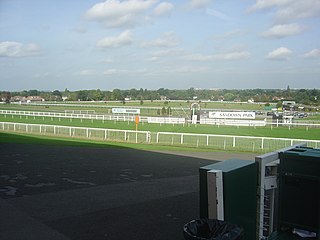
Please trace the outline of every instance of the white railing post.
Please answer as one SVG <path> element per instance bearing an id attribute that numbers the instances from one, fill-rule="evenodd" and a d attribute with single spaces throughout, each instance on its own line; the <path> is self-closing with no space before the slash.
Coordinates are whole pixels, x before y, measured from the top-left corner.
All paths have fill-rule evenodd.
<path id="1" fill-rule="evenodd" d="M 146 142 L 149 143 L 151 142 L 151 134 L 148 130 L 148 132 L 146 132 Z"/>
<path id="2" fill-rule="evenodd" d="M 181 137 L 181 142 L 180 142 L 182 146 L 184 140 L 184 136 L 182 132 Z"/>
<path id="3" fill-rule="evenodd" d="M 236 137 L 234 135 L 233 140 L 233 147 L 237 146 L 236 145 Z"/>
<path id="4" fill-rule="evenodd" d="M 136 130 L 136 143 L 138 143 L 138 132 Z"/>
<path id="5" fill-rule="evenodd" d="M 156 136 L 156 143 L 159 143 L 159 131 Z"/>
<path id="6" fill-rule="evenodd" d="M 262 136 L 261 141 L 261 149 L 264 149 L 264 138 Z"/>
<path id="7" fill-rule="evenodd" d="M 207 142 L 206 140 L 206 145 L 209 146 L 209 135 L 207 135 L 207 140 L 206 138 Z"/>

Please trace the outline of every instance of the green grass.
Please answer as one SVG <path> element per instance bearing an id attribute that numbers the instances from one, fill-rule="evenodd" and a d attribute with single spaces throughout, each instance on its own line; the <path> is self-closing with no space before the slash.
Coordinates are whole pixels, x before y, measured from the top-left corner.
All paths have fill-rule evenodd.
<path id="1" fill-rule="evenodd" d="M 204 152 L 217 152 L 217 150 L 196 148 L 184 147 L 167 146 L 148 144 L 142 144 L 124 143 L 112 142 L 100 141 L 77 139 L 63 138 L 59 137 L 47 136 L 32 135 L 28 134 L 8 133 L 0 132 L 0 143 L 14 143 L 18 144 L 55 145 L 69 146 L 86 147 L 109 148 L 129 148 L 141 150 L 152 151 L 181 151 Z"/>
<path id="2" fill-rule="evenodd" d="M 213 125 L 194 125 L 186 124 L 188 125 L 156 124 L 140 123 L 137 129 L 141 131 L 162 132 L 194 133 L 197 134 L 210 134 L 229 135 L 248 136 L 265 137 L 280 138 L 303 139 L 316 140 L 320 140 L 320 128 L 313 128 L 297 127 L 289 129 L 288 127 L 255 127 L 257 128 L 249 127 L 221 126 L 220 127 Z M 38 124 L 59 125 L 68 126 L 85 127 L 126 130 L 135 130 L 135 122 L 120 122 L 112 121 L 90 120 L 84 119 L 81 123 L 81 119 L 72 119 L 60 118 L 23 116 L 8 115 L 5 117 L 4 115 L 0 115 L 0 121 L 5 122 L 12 122 L 23 123 Z"/>
<path id="3" fill-rule="evenodd" d="M 75 110 L 94 110 L 97 112 L 107 112 L 107 108 L 111 109 L 111 107 L 130 107 L 141 108 L 141 111 L 148 111 L 142 108 L 155 108 L 161 109 L 163 107 L 168 107 L 180 109 L 185 108 L 189 109 L 192 102 L 186 101 L 155 101 L 145 100 L 141 106 L 140 101 L 134 101 L 128 102 L 124 105 L 121 101 L 105 102 L 43 102 L 40 104 L 54 104 L 56 105 L 44 106 L 39 106 L 28 104 L 19 105 L 13 104 L 6 104 L 0 105 L 2 109 L 22 110 L 43 111 L 49 111 L 47 110 L 56 111 L 62 111 L 70 109 Z M 219 102 L 202 102 L 200 107 L 207 109 L 223 109 L 228 110 L 232 109 L 245 110 L 264 110 L 264 104 L 237 103 Z M 67 104 L 71 106 L 59 106 L 59 104 Z M 83 105 L 83 107 L 75 106 L 71 105 Z M 157 110 L 149 110 L 152 112 Z"/>

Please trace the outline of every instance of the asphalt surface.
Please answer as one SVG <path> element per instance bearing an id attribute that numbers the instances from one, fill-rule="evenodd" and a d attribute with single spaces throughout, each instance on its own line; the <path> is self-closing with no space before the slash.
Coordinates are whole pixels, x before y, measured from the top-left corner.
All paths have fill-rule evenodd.
<path id="1" fill-rule="evenodd" d="M 42 239 L 55 240 L 59 239 L 96 240 L 105 239 L 156 240 L 183 239 L 183 225 L 191 220 L 199 217 L 199 195 L 198 168 L 213 163 L 214 159 L 221 160 L 237 157 L 243 159 L 253 159 L 254 155 L 215 153 L 155 152 L 138 150 L 127 148 L 100 148 L 19 144 L 0 144 L 0 239 L 16 239 L 33 240 Z"/>

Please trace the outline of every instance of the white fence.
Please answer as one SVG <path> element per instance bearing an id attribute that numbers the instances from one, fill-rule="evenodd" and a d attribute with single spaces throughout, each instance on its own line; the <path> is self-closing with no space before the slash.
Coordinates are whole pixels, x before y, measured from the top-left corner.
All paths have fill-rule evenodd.
<path id="1" fill-rule="evenodd" d="M 267 124 L 268 123 L 264 120 L 249 120 L 231 119 L 219 119 L 203 118 L 205 119 L 200 119 L 200 124 L 220 125 L 233 126 L 266 126 Z"/>
<path id="2" fill-rule="evenodd" d="M 318 148 L 320 145 L 320 140 L 289 139 L 281 138 L 256 137 L 223 135 L 205 134 L 178 133 L 166 132 L 133 131 L 129 130 L 105 129 L 97 128 L 75 127 L 55 125 L 29 124 L 6 122 L 0 122 L 0 131 L 19 132 L 32 134 L 53 135 L 74 138 L 82 138 L 95 140 L 137 143 L 166 145 L 213 149 L 238 151 L 269 152 L 281 148 L 288 147 L 294 144 L 302 142 L 306 142 L 309 147 Z"/>
<path id="3" fill-rule="evenodd" d="M 112 121 L 122 121 L 135 122 L 135 116 L 121 115 L 112 115 L 84 114 L 51 112 L 42 112 L 24 111 L 4 110 L 0 110 L 0 114 L 5 115 L 31 116 L 36 117 L 45 117 L 64 118 L 87 119 L 93 120 Z M 243 126 L 248 126 L 257 127 L 269 125 L 269 126 L 274 127 L 284 126 L 289 128 L 296 127 L 305 127 L 306 129 L 313 128 L 320 128 L 320 124 L 318 123 L 297 122 L 289 123 L 284 123 L 277 120 L 274 122 L 270 122 L 263 120 L 244 120 L 222 119 L 210 119 L 201 119 L 199 123 L 202 124 L 216 125 Z M 139 121 L 146 123 L 172 124 L 185 124 L 191 121 L 188 121 L 184 118 L 170 117 L 150 117 L 140 116 Z"/>
<path id="4" fill-rule="evenodd" d="M 173 124 L 184 124 L 186 123 L 186 119 L 184 118 L 168 117 L 147 117 L 147 122 L 150 123 Z"/>
<path id="5" fill-rule="evenodd" d="M 111 121 L 124 121 L 135 122 L 135 116 L 121 115 L 116 114 L 110 115 L 104 115 L 81 113 L 83 114 L 77 113 L 72 113 L 64 112 L 66 113 L 52 112 L 42 112 L 24 111 L 4 110 L 0 110 L 0 114 L 5 115 L 29 116 L 36 117 L 46 117 L 63 118 L 86 119 L 94 120 Z M 186 122 L 185 118 L 165 117 L 148 117 L 140 116 L 139 119 L 140 122 L 152 123 L 169 124 L 185 124 Z"/>
<path id="6" fill-rule="evenodd" d="M 28 124 L 7 122 L 0 122 L 0 130 L 4 131 L 15 132 L 20 132 L 33 134 L 52 135 L 67 137 L 82 138 L 90 139 L 95 140 L 103 140 L 124 142 L 141 143 L 150 143 L 150 132 L 144 131 L 121 130 L 113 129 L 90 128 L 80 127 L 75 127 L 55 125 L 32 124 Z"/>

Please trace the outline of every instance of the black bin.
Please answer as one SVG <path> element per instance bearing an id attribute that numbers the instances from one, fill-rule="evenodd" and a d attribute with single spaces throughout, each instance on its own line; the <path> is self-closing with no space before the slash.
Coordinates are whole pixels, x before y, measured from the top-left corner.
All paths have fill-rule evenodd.
<path id="1" fill-rule="evenodd" d="M 200 219 L 196 220 L 193 220 L 183 226 L 184 236 L 185 240 L 243 240 L 244 231 L 242 227 L 227 222 L 214 219 Z"/>

